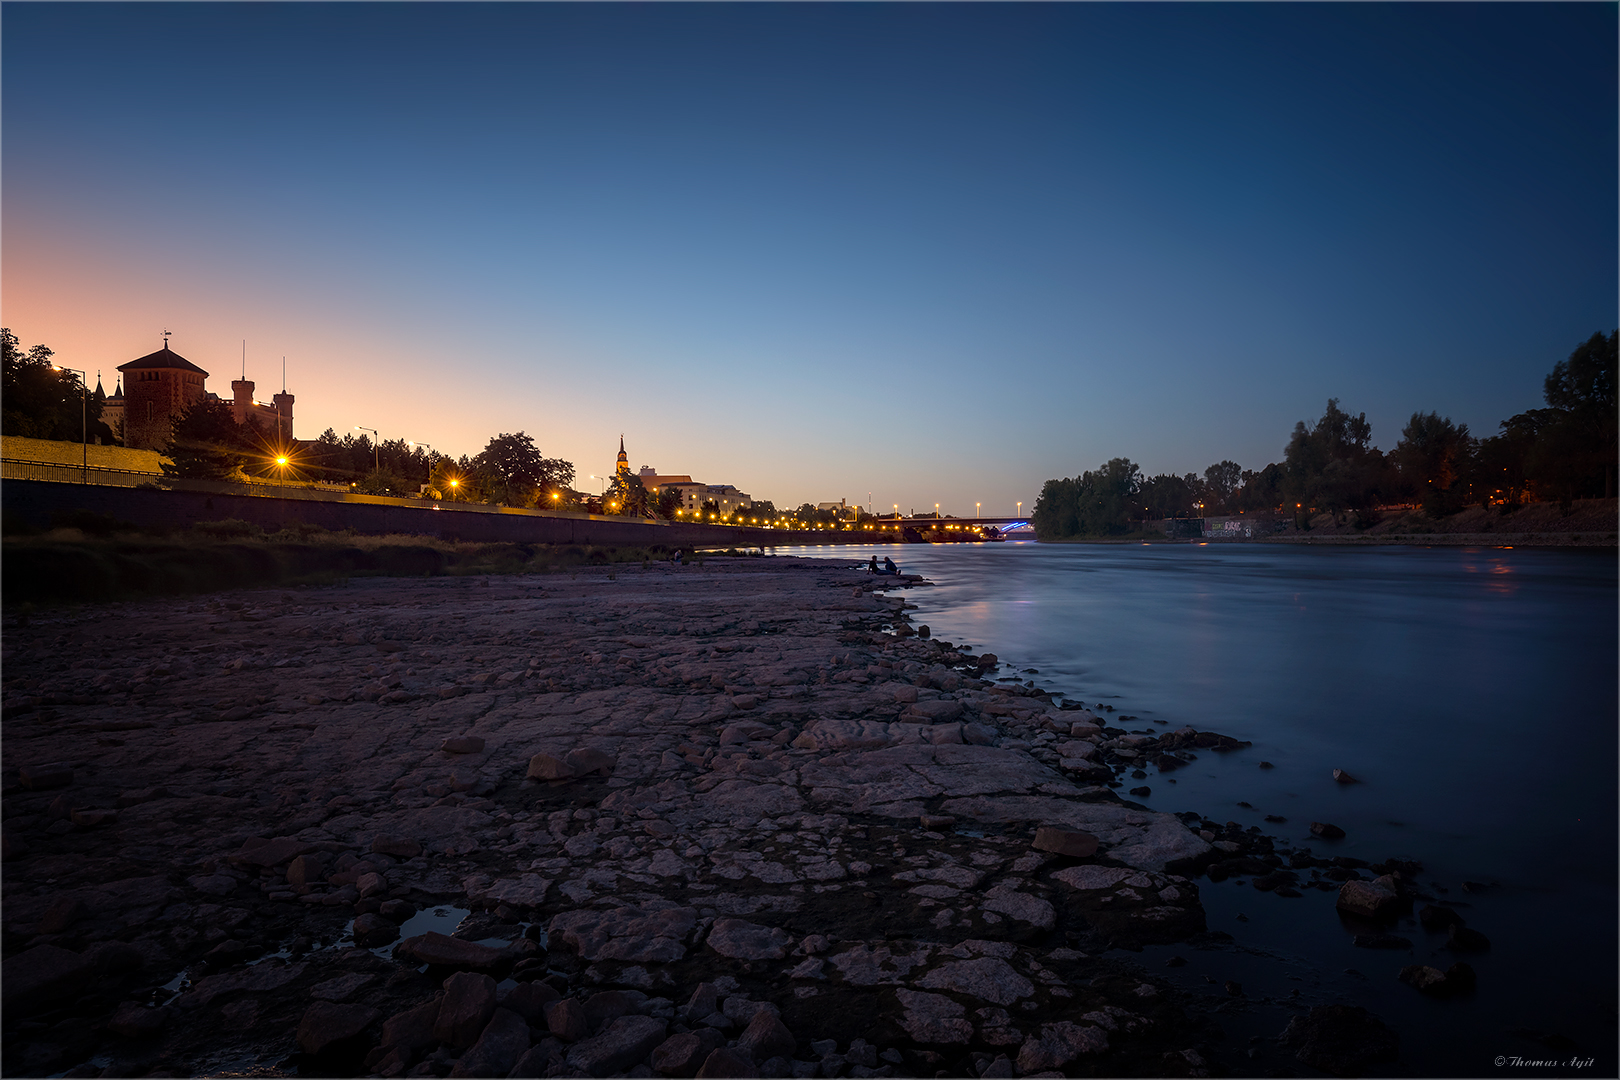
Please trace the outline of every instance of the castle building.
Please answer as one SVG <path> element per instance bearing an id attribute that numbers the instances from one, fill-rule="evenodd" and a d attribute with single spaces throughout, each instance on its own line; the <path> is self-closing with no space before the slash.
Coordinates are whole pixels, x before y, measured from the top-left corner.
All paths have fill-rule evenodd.
<path id="1" fill-rule="evenodd" d="M 116 384 L 115 392 L 112 396 L 104 398 L 101 418 L 103 423 L 116 434 L 120 429 L 120 425 L 124 418 L 125 410 L 125 398 L 120 379 Z M 97 395 L 102 397 L 103 393 L 98 372 Z"/>
<path id="2" fill-rule="evenodd" d="M 207 391 L 204 383 L 209 373 L 171 350 L 166 340 L 163 348 L 121 366 L 117 369 L 130 384 L 126 394 L 122 388 L 104 404 L 103 420 L 117 430 L 115 419 L 123 419 L 123 444 L 130 448 L 160 450 L 170 444 L 173 423 L 190 406 L 204 399 L 219 400 L 218 396 Z M 254 383 L 244 378 L 232 381 L 232 413 L 238 425 L 252 425 L 280 445 L 292 442 L 294 396 L 285 392 L 274 395 L 270 404 L 253 399 Z"/>
<path id="3" fill-rule="evenodd" d="M 682 508 L 689 513 L 699 511 L 705 502 L 713 501 L 722 515 L 749 508 L 752 504 L 751 497 L 730 485 L 712 485 L 696 482 L 687 474 L 659 474 L 655 467 L 643 465 L 636 474 L 631 474 L 622 434 L 617 463 L 616 475 L 625 481 L 638 480 L 650 495 L 657 496 L 662 490 L 671 490 L 677 493 Z"/>
<path id="4" fill-rule="evenodd" d="M 207 372 L 171 350 L 165 340 L 164 348 L 120 366 L 117 370 L 129 381 L 124 410 L 124 445 L 130 448 L 160 450 L 167 446 L 172 436 L 172 423 L 184 410 L 204 397 Z"/>

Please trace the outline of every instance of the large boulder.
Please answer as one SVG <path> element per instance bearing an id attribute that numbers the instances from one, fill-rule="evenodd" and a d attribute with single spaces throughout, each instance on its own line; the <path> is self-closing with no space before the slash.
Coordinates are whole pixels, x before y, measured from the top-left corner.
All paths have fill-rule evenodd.
<path id="1" fill-rule="evenodd" d="M 434 1034 L 441 1041 L 455 1048 L 469 1048 L 479 1037 L 497 1008 L 497 983 L 487 975 L 471 972 L 458 972 L 444 981 L 444 994 L 434 1026 Z"/>
<path id="2" fill-rule="evenodd" d="M 665 1040 L 667 1027 L 664 1021 L 649 1016 L 629 1015 L 613 1019 L 600 1034 L 575 1043 L 567 1053 L 567 1064 L 579 1074 L 602 1077 L 625 1072 L 639 1063 Z"/>
<path id="3" fill-rule="evenodd" d="M 523 1018 L 510 1010 L 497 1008 L 476 1042 L 457 1062 L 450 1073 L 451 1077 L 506 1077 L 530 1046 L 529 1025 Z"/>
<path id="4" fill-rule="evenodd" d="M 1399 1038 L 1383 1022 L 1360 1007 L 1344 1005 L 1314 1006 L 1306 1016 L 1293 1016 L 1281 1036 L 1281 1043 L 1295 1050 L 1295 1057 L 1304 1064 L 1336 1076 L 1348 1077 L 1361 1075 L 1373 1064 L 1398 1060 Z"/>

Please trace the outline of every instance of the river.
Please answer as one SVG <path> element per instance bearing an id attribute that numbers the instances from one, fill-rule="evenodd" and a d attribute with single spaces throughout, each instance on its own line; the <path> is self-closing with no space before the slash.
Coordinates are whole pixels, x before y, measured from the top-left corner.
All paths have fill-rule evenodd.
<path id="1" fill-rule="evenodd" d="M 1515 548 L 1315 547 L 1252 544 L 1058 545 L 1010 543 L 777 549 L 841 561 L 888 555 L 932 584 L 904 591 L 935 636 L 997 653 L 1009 673 L 1092 706 L 1112 706 L 1114 726 L 1162 731 L 1187 724 L 1254 743 L 1232 754 L 1206 753 L 1172 779 L 1150 771 L 1145 806 L 1256 826 L 1290 845 L 1377 861 L 1390 857 L 1417 859 L 1423 890 L 1449 902 L 1493 942 L 1490 952 L 1457 957 L 1408 917 L 1393 931 L 1414 941 L 1413 950 L 1357 949 L 1335 913 L 1332 892 L 1282 899 L 1239 883 L 1199 881 L 1211 927 L 1234 935 L 1231 948 L 1179 949 L 1189 964 L 1157 972 L 1193 994 L 1216 994 L 1228 978 L 1244 983 L 1245 999 L 1220 1013 L 1231 1038 L 1274 1037 L 1293 1006 L 1337 1002 L 1365 1005 L 1402 1036 L 1400 1075 L 1485 1076 L 1525 1072 L 1512 1059 L 1564 1062 L 1537 1075 L 1617 1075 L 1617 1067 L 1617 701 L 1617 566 L 1614 552 Z M 1478 990 L 1464 998 L 1431 1001 L 1396 979 L 1401 966 L 1422 963 L 1444 969 L 1460 957 L 1478 971 Z M 1348 836 L 1331 844 L 1309 836 L 1310 821 L 1337 823 Z M 1178 949 L 1148 949 L 1137 958 L 1155 969 Z M 1362 781 L 1344 786 L 1331 778 L 1337 767 Z"/>

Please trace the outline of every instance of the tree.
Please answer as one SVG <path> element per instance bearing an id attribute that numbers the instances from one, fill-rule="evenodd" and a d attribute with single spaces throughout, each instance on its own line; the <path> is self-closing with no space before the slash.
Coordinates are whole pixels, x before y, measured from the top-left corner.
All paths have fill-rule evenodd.
<path id="1" fill-rule="evenodd" d="M 101 419 L 104 399 L 92 394 L 86 398 L 77 373 L 53 370 L 54 351 L 42 344 L 35 344 L 24 353 L 16 336 L 7 328 L 0 328 L 0 400 L 3 404 L 0 426 L 7 435 L 74 442 L 100 440 L 106 443 L 115 442 L 115 434 Z"/>
<path id="2" fill-rule="evenodd" d="M 1235 496 L 1242 482 L 1243 471 L 1238 464 L 1229 460 L 1224 460 L 1208 467 L 1204 474 L 1205 498 L 1208 505 L 1205 509 L 1220 512 L 1229 512 L 1235 508 Z"/>
<path id="3" fill-rule="evenodd" d="M 1617 433 L 1616 389 L 1618 331 L 1606 336 L 1597 332 L 1573 351 L 1567 360 L 1558 362 L 1544 381 L 1544 398 L 1553 415 L 1542 433 L 1542 446 L 1536 470 L 1546 485 L 1565 506 L 1573 497 L 1613 497 L 1616 490 L 1616 467 L 1620 449 Z"/>
<path id="4" fill-rule="evenodd" d="M 553 492 L 564 493 L 575 477 L 574 466 L 565 460 L 545 458 L 529 436 L 521 431 L 515 434 L 501 434 L 491 439 L 483 451 L 472 460 L 472 468 L 494 500 L 510 504 L 532 506 Z"/>
<path id="5" fill-rule="evenodd" d="M 1369 508 L 1380 500 L 1387 470 L 1383 457 L 1370 443 L 1371 428 L 1363 413 L 1353 416 L 1339 408 L 1338 399 L 1329 399 L 1322 418 L 1313 424 L 1301 421 L 1296 424 L 1284 458 L 1285 482 L 1283 486 L 1284 500 L 1334 511 Z"/>
<path id="6" fill-rule="evenodd" d="M 247 431 L 236 423 L 231 405 L 218 399 L 202 398 L 187 407 L 173 423 L 172 436 L 164 452 L 172 463 L 161 464 L 164 474 L 169 477 L 223 480 L 245 480 L 243 467 L 258 456 Z"/>
<path id="7" fill-rule="evenodd" d="M 1462 508 L 1466 492 L 1456 486 L 1472 460 L 1474 445 L 1466 424 L 1458 425 L 1434 412 L 1413 413 L 1390 457 L 1400 472 L 1404 487 L 1420 501 L 1426 511 L 1437 516 L 1453 513 Z"/>
<path id="8" fill-rule="evenodd" d="M 603 509 L 605 513 L 622 516 L 649 517 L 651 496 L 638 476 L 617 472 L 603 497 Z"/>
<path id="9" fill-rule="evenodd" d="M 1126 458 L 1114 458 L 1099 468 L 1072 479 L 1049 480 L 1044 485 L 1031 516 L 1038 540 L 1050 540 L 1089 536 L 1117 535 L 1127 530 L 1144 482 L 1140 469 Z"/>

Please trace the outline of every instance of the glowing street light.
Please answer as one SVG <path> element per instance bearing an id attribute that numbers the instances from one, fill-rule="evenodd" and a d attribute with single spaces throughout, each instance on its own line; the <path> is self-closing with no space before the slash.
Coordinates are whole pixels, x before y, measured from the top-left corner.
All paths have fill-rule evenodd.
<path id="1" fill-rule="evenodd" d="M 374 471 L 380 472 L 380 436 L 376 429 L 356 425 L 354 430 L 367 431 L 373 435 L 374 457 Z"/>

